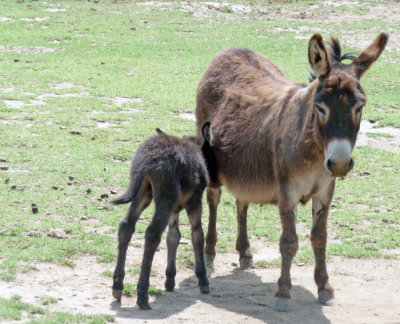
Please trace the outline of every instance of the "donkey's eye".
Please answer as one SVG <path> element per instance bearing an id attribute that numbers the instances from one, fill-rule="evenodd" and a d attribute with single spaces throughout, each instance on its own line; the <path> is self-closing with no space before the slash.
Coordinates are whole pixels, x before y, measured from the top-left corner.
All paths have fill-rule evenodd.
<path id="1" fill-rule="evenodd" d="M 322 117 L 326 117 L 327 113 L 326 109 L 318 105 L 315 105 L 319 113 Z"/>
<path id="2" fill-rule="evenodd" d="M 355 110 L 356 115 L 359 115 L 362 111 L 363 106 L 359 106 L 361 107 L 357 107 Z"/>

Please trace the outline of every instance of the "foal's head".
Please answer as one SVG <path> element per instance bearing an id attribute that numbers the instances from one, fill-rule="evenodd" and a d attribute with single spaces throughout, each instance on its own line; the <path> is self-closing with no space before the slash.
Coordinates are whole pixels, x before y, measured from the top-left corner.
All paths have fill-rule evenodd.
<path id="1" fill-rule="evenodd" d="M 314 34 L 309 41 L 308 56 L 313 75 L 319 80 L 314 99 L 314 108 L 316 112 L 318 130 L 325 152 L 325 168 L 334 176 L 345 176 L 352 168 L 354 164 L 352 154 L 360 124 L 362 109 L 366 102 L 366 98 L 359 81 L 361 77 L 377 59 L 385 47 L 389 36 L 385 33 L 381 33 L 362 53 L 359 57 L 355 58 L 348 54 L 342 56 L 340 45 L 337 39 L 332 38 L 328 51 L 320 34 Z M 346 59 L 353 60 L 349 65 L 341 62 Z"/>

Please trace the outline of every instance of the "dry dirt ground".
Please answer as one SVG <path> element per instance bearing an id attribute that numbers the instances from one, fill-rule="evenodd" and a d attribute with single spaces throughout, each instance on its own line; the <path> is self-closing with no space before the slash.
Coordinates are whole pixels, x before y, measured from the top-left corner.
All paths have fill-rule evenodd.
<path id="1" fill-rule="evenodd" d="M 211 291 L 208 295 L 200 294 L 197 284 L 197 279 L 191 269 L 178 267 L 177 284 L 175 291 L 171 293 L 164 291 L 163 286 L 166 257 L 165 248 L 156 253 L 153 268 L 157 274 L 151 277 L 151 284 L 163 290 L 162 296 L 151 297 L 152 311 L 142 311 L 136 305 L 136 298 L 123 296 L 122 303 L 114 301 L 111 295 L 111 287 L 112 279 L 103 275 L 104 265 L 98 264 L 94 257 L 83 257 L 77 260 L 75 268 L 45 263 L 35 264 L 40 271 L 33 271 L 25 274 L 19 273 L 15 282 L 0 282 L 0 289 L 2 297 L 10 298 L 14 293 L 23 296 L 23 301 L 38 305 L 40 296 L 51 296 L 57 298 L 58 302 L 47 307 L 52 311 L 62 311 L 72 313 L 87 313 L 92 314 L 105 313 L 115 315 L 117 323 L 182 323 L 186 322 L 203 323 L 367 323 L 400 323 L 400 287 L 398 283 L 400 264 L 400 260 L 362 260 L 334 258 L 327 263 L 331 281 L 335 288 L 337 305 L 329 307 L 322 306 L 316 302 L 316 287 L 313 281 L 313 269 L 311 265 L 294 264 L 292 270 L 293 289 L 291 306 L 287 313 L 276 312 L 273 308 L 274 300 L 273 295 L 276 289 L 276 281 L 279 275 L 279 268 L 253 269 L 244 271 L 237 268 L 237 254 L 221 254 L 216 257 L 214 270 L 209 272 Z M 142 248 L 129 247 L 128 261 L 141 260 Z M 127 274 L 125 282 L 136 285 L 138 277 Z M 278 246 L 264 250 L 263 259 L 266 251 L 275 257 Z"/>

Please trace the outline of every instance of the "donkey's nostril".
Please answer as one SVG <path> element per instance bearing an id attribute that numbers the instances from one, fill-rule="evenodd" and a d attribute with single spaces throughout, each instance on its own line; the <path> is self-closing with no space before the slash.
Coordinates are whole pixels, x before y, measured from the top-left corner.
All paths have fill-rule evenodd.
<path id="1" fill-rule="evenodd" d="M 348 167 L 349 171 L 353 169 L 352 168 L 354 167 L 354 161 L 351 157 Z"/>
<path id="2" fill-rule="evenodd" d="M 330 170 L 332 170 L 334 166 L 334 162 L 331 161 L 331 159 L 328 159 L 327 164 L 327 168 Z"/>

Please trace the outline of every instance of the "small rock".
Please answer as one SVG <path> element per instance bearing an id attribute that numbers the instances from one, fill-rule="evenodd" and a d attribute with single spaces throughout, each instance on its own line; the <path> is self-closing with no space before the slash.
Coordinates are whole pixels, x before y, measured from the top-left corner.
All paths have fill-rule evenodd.
<path id="1" fill-rule="evenodd" d="M 0 158 L 0 162 L 5 162 L 3 163 L 7 162 L 7 160 L 2 158 Z"/>
<path id="2" fill-rule="evenodd" d="M 366 171 L 360 171 L 359 175 L 360 173 L 360 176 L 366 176 L 370 175 L 370 172 Z"/>
<path id="3" fill-rule="evenodd" d="M 301 267 L 305 265 L 305 263 L 304 262 L 300 262 L 296 264 L 298 265 L 297 266 Z"/>
<path id="4" fill-rule="evenodd" d="M 110 192 L 111 194 L 116 195 L 117 193 L 118 192 L 111 189 Z"/>
<path id="5" fill-rule="evenodd" d="M 104 167 L 104 171 L 107 172 L 108 171 L 106 167 Z"/>
<path id="6" fill-rule="evenodd" d="M 383 218 L 382 221 L 382 222 L 387 223 L 389 222 L 387 218 Z"/>
<path id="7" fill-rule="evenodd" d="M 37 204 L 33 203 L 32 202 L 31 208 L 32 206 L 32 212 L 33 214 L 37 214 L 39 210 Z"/>
<path id="8" fill-rule="evenodd" d="M 110 196 L 106 193 L 102 193 L 104 194 L 101 194 L 100 198 L 103 199 L 107 198 Z"/>
<path id="9" fill-rule="evenodd" d="M 87 216 L 81 216 L 81 220 L 87 220 L 88 219 Z"/>
<path id="10" fill-rule="evenodd" d="M 7 184 L 9 183 L 10 179 L 11 178 L 7 178 L 7 180 L 6 178 L 4 183 Z"/>
<path id="11" fill-rule="evenodd" d="M 73 181 L 75 178 L 74 177 L 69 175 L 69 177 L 68 175 L 69 180 Z"/>
<path id="12" fill-rule="evenodd" d="M 372 123 L 376 123 L 376 120 L 374 119 L 369 119 L 369 122 Z"/>
<path id="13" fill-rule="evenodd" d="M 91 188 L 87 188 L 86 193 L 89 194 L 92 192 Z"/>
<path id="14" fill-rule="evenodd" d="M 97 139 L 98 137 L 98 135 L 96 134 L 92 136 L 91 139 L 92 141 Z"/>
<path id="15" fill-rule="evenodd" d="M 71 134 L 74 135 L 82 135 L 82 132 L 77 130 L 72 130 L 68 132 Z"/>
<path id="16" fill-rule="evenodd" d="M 101 65 L 104 65 L 105 63 L 106 62 L 101 62 Z"/>
<path id="17" fill-rule="evenodd" d="M 17 59 L 12 60 L 15 62 L 19 62 L 21 60 Z"/>
<path id="18" fill-rule="evenodd" d="M 231 266 L 236 267 L 238 266 L 238 264 L 234 262 L 233 263 L 232 261 Z"/>
<path id="19" fill-rule="evenodd" d="M 132 25 L 131 30 L 135 30 L 134 31 L 137 29 L 135 28 L 137 27 L 133 26 Z"/>
<path id="20" fill-rule="evenodd" d="M 0 170 L 1 170 L 5 171 L 9 169 L 9 167 L 7 166 L 0 166 Z"/>
<path id="21" fill-rule="evenodd" d="M 66 129 L 66 127 L 64 126 L 60 126 L 60 129 Z"/>
<path id="22" fill-rule="evenodd" d="M 72 186 L 72 183 L 70 182 L 68 182 L 67 185 Z"/>
<path id="23" fill-rule="evenodd" d="M 51 187 L 51 189 L 56 190 L 58 190 L 58 186 L 55 185 Z"/>

